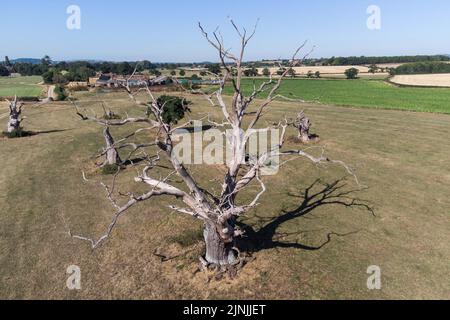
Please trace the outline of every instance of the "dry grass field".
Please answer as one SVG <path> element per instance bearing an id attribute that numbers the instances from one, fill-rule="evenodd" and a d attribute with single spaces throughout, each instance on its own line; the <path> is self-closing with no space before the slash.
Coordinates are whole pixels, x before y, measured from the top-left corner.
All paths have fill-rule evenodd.
<path id="1" fill-rule="evenodd" d="M 391 82 L 401 85 L 416 86 L 442 87 L 450 87 L 450 74 L 418 74 L 416 75 L 397 75 L 390 79 Z"/>
<path id="2" fill-rule="evenodd" d="M 292 161 L 276 176 L 266 178 L 269 189 L 260 206 L 241 222 L 248 224 L 248 242 L 254 250 L 254 260 L 248 263 L 235 279 L 211 279 L 208 274 L 197 272 L 198 256 L 204 251 L 198 235 L 199 222 L 166 210 L 167 198 L 144 203 L 124 216 L 111 239 L 94 252 L 87 244 L 70 238 L 66 230 L 90 236 L 99 236 L 104 232 L 113 211 L 97 181 L 112 179 L 89 170 L 90 183 L 83 182 L 81 169 L 92 168 L 92 156 L 102 145 L 101 128 L 94 124 L 80 121 L 70 104 L 54 102 L 34 109 L 25 108 L 25 128 L 40 133 L 32 137 L 0 141 L 0 298 L 113 299 L 123 298 L 132 299 L 355 299 L 450 298 L 449 265 L 450 247 L 449 200 L 450 186 L 450 119 L 448 115 L 299 104 L 276 101 L 268 115 L 269 122 L 304 108 L 314 123 L 313 132 L 319 134 L 328 156 L 345 161 L 354 168 L 363 186 L 359 186 L 339 167 L 318 168 L 303 160 Z M 136 113 L 124 94 L 111 93 L 100 96 L 118 113 Z M 66 268 L 74 263 L 82 268 L 82 291 L 69 291 L 66 287 Z M 368 291 L 366 269 L 371 265 L 379 265 L 382 271 L 382 291 Z M 210 185 L 222 168 L 194 169 L 196 180 Z M 208 112 L 218 115 L 201 97 L 189 96 L 195 117 Z M 77 93 L 81 106 L 101 111 L 97 96 L 86 93 Z M 132 178 L 137 174 L 134 170 L 127 170 L 120 179 L 122 193 L 136 188 Z M 171 257 L 170 261 L 162 262 L 155 252 Z M 123 134 L 127 129 L 113 130 L 114 135 Z M 0 114 L 5 114 L 7 106 L 1 103 Z"/>
<path id="3" fill-rule="evenodd" d="M 382 79 L 386 78 L 390 75 L 387 73 L 381 73 L 379 72 L 375 74 L 369 73 L 369 68 L 366 66 L 314 66 L 310 67 L 295 67 L 296 74 L 300 77 L 305 77 L 309 71 L 315 72 L 319 71 L 323 77 L 338 78 L 345 78 L 344 72 L 348 69 L 353 67 L 357 68 L 360 72 L 359 77 L 363 78 Z M 207 69 L 194 69 L 184 68 L 185 73 L 185 77 L 190 77 L 195 74 L 195 75 L 200 76 L 200 71 L 207 71 Z M 163 75 L 170 76 L 173 70 L 165 69 L 160 70 Z M 277 67 L 271 67 L 267 69 L 276 77 L 276 72 L 280 69 Z M 257 68 L 259 75 L 263 74 L 263 68 Z M 180 70 L 176 70 L 176 76 L 180 78 L 179 73 Z"/>
<path id="4" fill-rule="evenodd" d="M 322 74 L 344 74 L 345 70 L 349 69 L 350 68 L 354 68 L 358 69 L 361 73 L 367 73 L 369 72 L 369 68 L 365 66 L 309 66 L 305 66 L 301 67 L 295 67 L 293 68 L 299 76 L 300 75 L 305 75 L 310 71 L 314 72 L 318 71 Z M 276 74 L 277 70 L 280 68 L 276 67 L 271 67 L 269 69 L 272 74 Z M 262 72 L 264 68 L 259 68 L 258 73 L 262 74 Z"/>

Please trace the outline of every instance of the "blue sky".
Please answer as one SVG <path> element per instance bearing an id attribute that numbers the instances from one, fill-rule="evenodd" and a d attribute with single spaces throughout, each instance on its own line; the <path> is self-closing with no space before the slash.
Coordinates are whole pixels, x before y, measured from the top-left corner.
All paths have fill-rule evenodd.
<path id="1" fill-rule="evenodd" d="M 0 56 L 7 55 L 11 58 L 24 57 L 41 57 L 47 53 L 55 60 L 72 59 L 138 60 L 145 59 L 157 62 L 217 61 L 215 51 L 209 47 L 198 31 L 197 22 L 201 21 L 210 31 L 220 25 L 223 36 L 230 47 L 237 48 L 235 35 L 229 27 L 227 16 L 232 16 L 237 23 L 250 29 L 259 17 L 260 21 L 257 33 L 247 52 L 247 60 L 287 57 L 292 53 L 296 46 L 306 40 L 317 47 L 312 56 L 319 57 L 358 55 L 405 55 L 450 53 L 450 0 L 322 0 L 307 1 L 299 0 L 229 0 L 225 1 L 207 0 L 174 0 L 170 1 L 138 0 L 119 1 L 111 0 L 41 0 L 37 1 L 15 0 L 3 0 L 1 5 L 0 34 Z M 66 10 L 69 5 L 78 5 L 81 9 L 81 30 L 67 30 L 66 23 L 68 16 Z M 369 30 L 365 24 L 369 15 L 365 12 L 371 3 L 381 8 L 381 30 Z"/>

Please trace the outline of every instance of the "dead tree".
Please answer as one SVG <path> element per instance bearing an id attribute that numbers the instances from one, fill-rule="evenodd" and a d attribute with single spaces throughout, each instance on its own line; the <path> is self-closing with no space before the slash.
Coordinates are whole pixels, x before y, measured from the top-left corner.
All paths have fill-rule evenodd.
<path id="1" fill-rule="evenodd" d="M 7 126 L 7 133 L 12 133 L 16 132 L 20 130 L 20 125 L 23 119 L 21 117 L 22 108 L 23 104 L 18 102 L 17 100 L 17 96 L 16 95 L 13 101 L 6 100 L 9 104 L 9 120 Z"/>
<path id="2" fill-rule="evenodd" d="M 159 104 L 148 86 L 145 90 L 151 99 L 149 103 L 138 101 L 128 85 L 125 88 L 129 96 L 137 105 L 150 109 L 151 117 L 127 118 L 120 121 L 112 121 L 98 120 L 110 126 L 121 126 L 133 123 L 147 124 L 147 130 L 155 131 L 155 153 L 148 156 L 141 173 L 135 178 L 135 182 L 148 186 L 148 192 L 139 195 L 129 192 L 127 201 L 121 204 L 113 196 L 114 185 L 106 187 L 108 196 L 116 212 L 104 235 L 97 239 L 70 234 L 74 238 L 88 241 L 94 249 L 110 237 L 120 217 L 137 204 L 162 196 L 174 197 L 173 204 L 168 207 L 172 210 L 199 219 L 204 223 L 205 256 L 200 259 L 206 265 L 227 267 L 241 263 L 236 241 L 244 233 L 236 226 L 237 219 L 255 208 L 267 189 L 261 172 L 272 157 L 302 157 L 317 165 L 334 164 L 343 166 L 349 173 L 354 174 L 343 162 L 331 160 L 323 155 L 315 156 L 303 150 L 284 150 L 286 131 L 290 124 L 286 117 L 274 127 L 280 131 L 280 139 L 275 147 L 260 155 L 249 165 L 245 165 L 244 159 L 252 132 L 266 113 L 272 102 L 280 96 L 277 91 L 288 73 L 288 67 L 278 79 L 271 78 L 258 86 L 255 85 L 252 93 L 245 96 L 242 85 L 244 54 L 249 41 L 253 38 L 256 29 L 251 33 L 239 29 L 231 19 L 231 25 L 240 37 L 240 52 L 236 55 L 227 50 L 219 33 L 215 32 L 209 35 L 199 23 L 200 30 L 206 39 L 218 53 L 221 65 L 224 71 L 223 76 L 217 76 L 219 84 L 216 91 L 205 95 L 212 106 L 220 110 L 223 117 L 222 122 L 209 120 L 211 124 L 227 129 L 230 157 L 226 164 L 227 168 L 222 180 L 215 189 L 208 190 L 195 178 L 192 170 L 178 159 L 174 152 L 174 133 L 182 126 L 174 127 L 162 119 L 163 107 Z M 231 79 L 231 86 L 234 92 L 230 99 L 224 98 L 224 91 L 227 84 L 227 79 Z M 296 57 L 306 44 L 298 48 L 290 61 L 290 68 L 295 66 L 301 61 Z M 253 193 L 249 202 L 238 201 L 237 196 L 244 192 Z M 169 168 L 164 175 L 159 171 L 161 167 Z M 256 99 L 265 92 L 265 100 Z M 259 190 L 246 187 L 256 184 Z M 179 177 L 176 183 L 171 180 L 172 176 Z M 164 159 L 164 165 L 156 166 Z M 216 188 L 221 191 L 215 193 Z"/>
<path id="3" fill-rule="evenodd" d="M 71 101 L 76 109 L 76 114 L 80 117 L 82 121 L 86 121 L 90 120 L 96 122 L 104 127 L 103 132 L 103 136 L 105 140 L 105 146 L 100 154 L 97 158 L 101 157 L 105 157 L 105 158 L 101 166 L 103 167 L 107 165 L 115 165 L 119 166 L 123 163 L 119 155 L 118 148 L 114 139 L 110 132 L 110 129 L 108 123 L 109 115 L 115 116 L 113 112 L 110 109 L 108 113 L 103 103 L 102 104 L 103 109 L 104 113 L 103 119 L 99 119 L 95 116 L 91 117 L 82 113 L 74 101 Z"/>
<path id="4" fill-rule="evenodd" d="M 310 134 L 310 129 L 312 125 L 312 124 L 309 118 L 305 115 L 304 111 L 301 111 L 297 116 L 296 120 L 293 122 L 294 127 L 298 129 L 298 140 L 306 144 L 310 143 L 312 141 L 317 141 L 319 136 Z"/>
<path id="5" fill-rule="evenodd" d="M 105 139 L 106 146 L 103 153 L 105 154 L 105 161 L 103 165 L 103 166 L 108 165 L 115 165 L 119 166 L 122 162 L 119 155 L 118 151 L 117 151 L 114 139 L 111 134 L 108 126 L 105 126 L 104 130 L 103 131 L 103 135 Z"/>

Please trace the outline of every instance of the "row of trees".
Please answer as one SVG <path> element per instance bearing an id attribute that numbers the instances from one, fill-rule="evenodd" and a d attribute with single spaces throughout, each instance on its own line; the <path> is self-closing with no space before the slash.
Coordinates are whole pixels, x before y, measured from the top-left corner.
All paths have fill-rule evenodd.
<path id="1" fill-rule="evenodd" d="M 430 61 L 450 61 L 450 56 L 446 55 L 417 55 L 413 56 L 374 56 L 370 57 L 362 56 L 338 57 L 324 58 L 311 58 L 302 60 L 302 64 L 306 66 L 315 66 L 319 65 L 323 66 L 352 65 L 373 65 L 377 64 L 400 63 L 425 62 Z M 290 60 L 284 59 L 275 61 L 271 60 L 264 60 L 256 62 L 248 62 L 244 63 L 244 67 L 250 67 L 263 68 L 269 66 L 274 66 L 281 63 L 281 65 L 287 67 Z"/>
<path id="2" fill-rule="evenodd" d="M 442 62 L 419 62 L 415 63 L 410 63 L 402 65 L 391 71 L 391 74 L 395 75 L 396 74 L 421 74 L 444 73 L 450 73 L 450 63 Z"/>
<path id="3" fill-rule="evenodd" d="M 362 56 L 360 57 L 332 57 L 328 59 L 321 59 L 315 62 L 321 62 L 325 65 L 329 65 L 333 66 L 340 65 L 369 65 L 376 64 L 399 63 L 415 62 L 436 61 L 450 61 L 450 57 L 446 55 L 418 55 L 414 56 L 391 56 L 369 57 Z"/>
<path id="4" fill-rule="evenodd" d="M 20 62 L 12 63 L 7 56 L 1 66 L 3 67 L 0 72 L 5 73 L 4 68 L 10 69 L 10 70 L 25 76 L 38 75 L 43 75 L 50 71 L 52 72 L 45 77 L 48 79 L 52 78 L 55 74 L 59 74 L 60 77 L 63 76 L 69 81 L 85 81 L 97 72 L 110 73 L 110 72 L 118 74 L 127 75 L 131 74 L 136 66 L 136 62 L 100 62 L 78 61 L 68 62 L 64 61 L 60 62 L 54 62 L 49 56 L 45 56 L 39 63 L 27 62 Z M 149 61 L 141 61 L 136 71 L 140 72 L 148 69 L 151 73 L 157 73 L 157 66 Z"/>

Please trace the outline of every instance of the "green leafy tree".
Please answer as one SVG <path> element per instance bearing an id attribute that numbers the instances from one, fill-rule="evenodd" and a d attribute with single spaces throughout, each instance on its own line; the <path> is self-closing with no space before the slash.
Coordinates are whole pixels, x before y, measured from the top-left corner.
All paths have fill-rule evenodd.
<path id="1" fill-rule="evenodd" d="M 134 69 L 134 68 L 130 63 L 126 62 L 122 62 L 117 65 L 117 73 L 121 74 L 122 75 L 130 75 L 133 73 Z"/>
<path id="2" fill-rule="evenodd" d="M 177 75 L 176 74 L 176 71 L 174 70 L 173 70 L 169 73 L 173 76 Z"/>
<path id="3" fill-rule="evenodd" d="M 269 68 L 265 67 L 262 72 L 263 75 L 267 77 L 269 77 L 271 74 Z"/>
<path id="4" fill-rule="evenodd" d="M 153 69 L 149 72 L 152 74 L 158 77 L 162 75 L 161 71 L 157 69 Z"/>
<path id="5" fill-rule="evenodd" d="M 145 60 L 140 64 L 142 64 L 142 68 L 145 70 L 149 70 L 154 69 L 157 67 L 150 62 L 151 61 Z"/>
<path id="6" fill-rule="evenodd" d="M 55 71 L 52 69 L 50 69 L 42 75 L 44 82 L 44 83 L 48 84 L 52 84 L 53 83 L 53 79 L 55 74 Z"/>
<path id="7" fill-rule="evenodd" d="M 175 96 L 162 95 L 157 100 L 158 106 L 163 109 L 162 117 L 164 122 L 168 124 L 177 124 L 179 120 L 183 119 L 186 113 L 191 111 L 188 106 L 192 103 L 182 98 Z"/>
<path id="8" fill-rule="evenodd" d="M 250 68 L 252 69 L 248 69 L 244 70 L 244 75 L 247 77 L 254 77 L 258 76 L 258 70 L 254 67 Z"/>
<path id="9" fill-rule="evenodd" d="M 346 70 L 345 69 L 345 74 L 348 80 L 349 79 L 356 79 L 359 73 L 359 70 L 355 68 L 351 68 Z"/>
<path id="10" fill-rule="evenodd" d="M 56 85 L 54 91 L 56 101 L 63 101 L 67 99 L 68 95 L 65 89 L 62 85 Z"/>
<path id="11" fill-rule="evenodd" d="M 315 73 L 315 77 L 317 78 L 321 78 L 321 75 L 320 71 L 316 71 Z"/>
<path id="12" fill-rule="evenodd" d="M 186 74 L 187 73 L 183 70 L 180 70 L 179 73 L 180 76 L 184 77 Z"/>
<path id="13" fill-rule="evenodd" d="M 314 74 L 311 70 L 309 70 L 306 75 L 308 79 L 309 78 L 311 78 L 315 75 Z"/>
<path id="14" fill-rule="evenodd" d="M 53 74 L 52 83 L 54 84 L 58 84 L 63 85 L 61 84 L 66 84 L 68 81 L 65 76 L 58 72 L 54 72 Z"/>
<path id="15" fill-rule="evenodd" d="M 222 71 L 220 65 L 218 64 L 211 64 L 209 65 L 208 66 L 208 70 L 209 72 L 217 75 L 221 74 Z"/>
<path id="16" fill-rule="evenodd" d="M 4 66 L 2 65 L 0 65 L 0 76 L 9 76 L 10 74 L 9 70 Z"/>
<path id="17" fill-rule="evenodd" d="M 378 70 L 379 68 L 374 64 L 370 65 L 370 66 L 368 71 L 373 74 L 375 74 Z"/>

